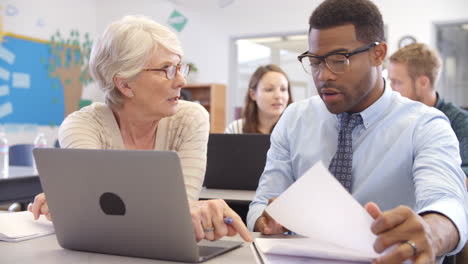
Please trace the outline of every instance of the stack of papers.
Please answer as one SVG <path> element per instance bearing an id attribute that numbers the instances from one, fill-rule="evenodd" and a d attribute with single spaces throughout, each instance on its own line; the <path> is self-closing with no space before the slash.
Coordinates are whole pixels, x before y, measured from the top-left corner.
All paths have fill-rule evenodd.
<path id="1" fill-rule="evenodd" d="M 379 256 L 372 247 L 376 237 L 371 231 L 372 218 L 362 206 L 351 196 L 328 170 L 319 162 L 310 169 L 284 192 L 271 204 L 266 208 L 266 212 L 284 227 L 302 236 L 297 238 L 278 239 L 268 238 L 256 238 L 254 244 L 255 250 L 262 263 L 279 263 L 284 262 L 285 258 L 292 263 L 303 263 L 304 259 L 316 258 L 323 261 L 319 263 L 333 263 L 337 260 L 343 261 L 368 262 Z"/>
<path id="2" fill-rule="evenodd" d="M 36 222 L 33 218 L 32 213 L 27 211 L 23 212 L 9 213 L 0 214 L 0 241 L 15 242 L 26 240 L 47 235 L 53 234 L 54 230 L 52 222 L 48 221 L 44 216 L 41 216 Z"/>

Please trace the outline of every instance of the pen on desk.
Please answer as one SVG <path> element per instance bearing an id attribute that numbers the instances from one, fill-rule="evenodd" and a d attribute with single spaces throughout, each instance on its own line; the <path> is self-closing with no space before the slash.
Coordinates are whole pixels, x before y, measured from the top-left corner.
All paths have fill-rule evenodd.
<path id="1" fill-rule="evenodd" d="M 227 224 L 231 224 L 233 221 L 234 220 L 230 217 L 224 217 L 224 223 Z"/>

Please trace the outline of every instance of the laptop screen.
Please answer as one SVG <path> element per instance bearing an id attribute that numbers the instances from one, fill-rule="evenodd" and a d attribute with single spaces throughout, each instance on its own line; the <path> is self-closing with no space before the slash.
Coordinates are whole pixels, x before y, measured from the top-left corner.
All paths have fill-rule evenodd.
<path id="1" fill-rule="evenodd" d="M 204 183 L 205 187 L 213 189 L 227 189 L 250 190 L 256 190 L 260 176 L 263 172 L 266 160 L 266 155 L 270 145 L 270 135 L 260 134 L 210 134 L 208 143 L 207 168 Z"/>

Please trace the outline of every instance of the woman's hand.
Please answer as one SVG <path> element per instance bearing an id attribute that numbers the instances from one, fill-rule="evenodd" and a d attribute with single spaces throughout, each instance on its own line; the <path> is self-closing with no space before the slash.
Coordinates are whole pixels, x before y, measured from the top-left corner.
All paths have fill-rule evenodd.
<path id="1" fill-rule="evenodd" d="M 251 242 L 252 238 L 247 228 L 240 217 L 228 206 L 224 200 L 219 199 L 215 200 L 190 201 L 190 208 L 194 230 L 197 241 L 202 239 L 213 240 L 217 240 L 225 236 L 234 236 L 238 234 L 247 242 Z M 225 219 L 231 218 L 233 222 L 226 223 Z"/>
<path id="2" fill-rule="evenodd" d="M 29 204 L 28 209 L 31 213 L 32 211 L 35 220 L 39 219 L 40 215 L 45 215 L 46 218 L 50 221 L 52 221 L 51 217 L 47 203 L 46 198 L 44 193 L 41 193 L 37 195 L 36 194 L 33 204 Z"/>

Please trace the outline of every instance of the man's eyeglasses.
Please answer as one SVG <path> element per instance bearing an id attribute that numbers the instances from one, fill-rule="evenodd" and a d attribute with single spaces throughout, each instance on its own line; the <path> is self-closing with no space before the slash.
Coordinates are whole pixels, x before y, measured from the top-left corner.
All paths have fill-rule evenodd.
<path id="1" fill-rule="evenodd" d="M 165 67 L 158 69 L 143 69 L 143 71 L 161 71 L 165 72 L 166 78 L 169 80 L 173 80 L 175 77 L 178 70 L 181 74 L 182 74 L 184 78 L 187 77 L 187 76 L 190 71 L 190 65 L 182 63 L 181 64 L 173 65 Z"/>
<path id="2" fill-rule="evenodd" d="M 307 51 L 303 53 L 297 57 L 301 63 L 304 69 L 308 73 L 317 74 L 320 70 L 323 63 L 327 66 L 329 70 L 336 74 L 345 73 L 348 69 L 350 65 L 349 58 L 354 55 L 365 52 L 378 45 L 379 45 L 379 42 L 375 42 L 370 44 L 363 47 L 359 48 L 354 51 L 348 53 L 340 52 L 335 52 L 322 56 L 311 54 Z"/>

